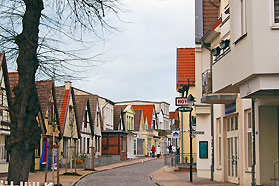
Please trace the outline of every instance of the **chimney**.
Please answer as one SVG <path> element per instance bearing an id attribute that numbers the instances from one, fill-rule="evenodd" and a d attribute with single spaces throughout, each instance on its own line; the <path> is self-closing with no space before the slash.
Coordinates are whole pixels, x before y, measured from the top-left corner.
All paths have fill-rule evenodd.
<path id="1" fill-rule="evenodd" d="M 66 81 L 65 84 L 65 90 L 69 90 L 71 86 L 71 81 Z"/>

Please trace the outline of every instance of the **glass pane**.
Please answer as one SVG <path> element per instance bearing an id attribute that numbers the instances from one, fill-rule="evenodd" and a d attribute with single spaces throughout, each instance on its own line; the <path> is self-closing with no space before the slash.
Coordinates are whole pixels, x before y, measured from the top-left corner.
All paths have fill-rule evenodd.
<path id="1" fill-rule="evenodd" d="M 221 120 L 219 118 L 219 134 L 221 134 Z"/>
<path id="2" fill-rule="evenodd" d="M 234 176 L 234 157 L 235 159 L 234 155 L 233 151 L 234 153 L 233 148 L 234 144 L 233 143 L 233 136 L 230 141 L 231 143 L 230 148 L 231 146 L 231 153 L 232 163 L 231 172 L 231 176 Z"/>
<path id="3" fill-rule="evenodd" d="M 230 145 L 230 138 L 227 139 L 228 149 L 228 174 L 230 177 L 231 173 L 231 159 L 230 156 L 231 158 L 230 148 L 231 150 Z"/>
<path id="4" fill-rule="evenodd" d="M 279 0 L 274 0 L 274 23 L 279 23 Z"/>
<path id="5" fill-rule="evenodd" d="M 227 131 L 230 131 L 230 118 L 227 118 Z"/>
<path id="6" fill-rule="evenodd" d="M 231 121 L 231 131 L 235 130 L 234 129 L 234 118 L 232 116 Z"/>
<path id="7" fill-rule="evenodd" d="M 235 130 L 238 130 L 238 116 L 235 116 Z"/>
<path id="8" fill-rule="evenodd" d="M 235 137 L 235 175 L 237 178 L 238 174 L 238 137 Z"/>
<path id="9" fill-rule="evenodd" d="M 217 165 L 221 166 L 222 157 L 220 156 L 222 155 L 221 152 L 222 151 L 221 146 L 221 137 L 217 138 L 220 140 L 218 140 L 219 146 L 219 164 Z"/>
<path id="10" fill-rule="evenodd" d="M 248 167 L 251 167 L 252 165 L 252 134 L 250 131 L 248 134 L 248 150 L 247 148 L 248 152 Z"/>
<path id="11" fill-rule="evenodd" d="M 249 112 L 247 118 L 248 116 L 248 128 L 251 128 L 252 127 L 252 123 L 251 112 Z"/>

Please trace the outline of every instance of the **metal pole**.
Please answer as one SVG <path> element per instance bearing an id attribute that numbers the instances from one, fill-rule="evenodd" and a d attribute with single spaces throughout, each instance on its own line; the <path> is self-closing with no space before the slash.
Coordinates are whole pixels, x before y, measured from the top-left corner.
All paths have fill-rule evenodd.
<path id="1" fill-rule="evenodd" d="M 192 107 L 190 107 L 191 109 L 189 113 L 189 121 L 190 135 L 189 133 L 190 141 L 190 182 L 194 181 L 193 180 L 193 176 L 192 174 L 193 172 L 192 167 L 193 161 L 192 146 L 192 130 L 191 117 Z"/>
<path id="2" fill-rule="evenodd" d="M 57 186 L 60 186 L 60 182 L 59 175 L 60 177 L 59 172 L 60 164 L 59 160 L 60 156 L 59 158 L 60 149 L 59 151 L 60 148 L 58 144 L 57 145 Z"/>
<path id="3" fill-rule="evenodd" d="M 256 185 L 255 176 L 255 171 L 256 159 L 255 144 L 255 100 L 256 99 L 252 98 L 252 142 L 253 152 L 252 157 L 253 155 L 252 161 L 253 159 L 252 166 L 252 181 L 251 185 L 254 186 Z"/>
<path id="4" fill-rule="evenodd" d="M 55 180 L 54 175 L 54 168 L 55 164 L 54 159 L 54 148 L 55 134 L 55 130 L 53 125 L 53 136 L 52 151 L 52 181 L 54 185 L 54 178 Z"/>
<path id="5" fill-rule="evenodd" d="M 214 121 L 213 104 L 211 104 L 211 179 L 209 180 L 213 181 L 214 179 Z"/>
<path id="6" fill-rule="evenodd" d="M 181 112 L 181 139 L 182 137 L 181 142 L 181 146 L 182 144 L 181 148 L 181 152 L 180 152 L 182 155 L 182 165 L 184 163 L 183 152 L 184 154 L 183 147 L 183 112 Z"/>

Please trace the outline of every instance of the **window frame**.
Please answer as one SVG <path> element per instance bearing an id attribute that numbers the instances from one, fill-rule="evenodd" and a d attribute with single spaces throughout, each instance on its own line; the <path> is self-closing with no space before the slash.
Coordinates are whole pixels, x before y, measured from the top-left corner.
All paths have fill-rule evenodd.
<path id="1" fill-rule="evenodd" d="M 216 121 L 216 126 L 217 132 L 216 130 L 217 136 L 216 134 L 217 142 L 217 168 L 220 169 L 222 168 L 222 125 L 221 118 L 217 118 Z"/>
<path id="2" fill-rule="evenodd" d="M 270 28 L 273 29 L 279 29 L 279 22 L 277 23 L 275 23 L 275 14 L 274 7 L 275 9 L 274 5 L 274 1 L 276 0 L 270 0 Z"/>
<path id="3" fill-rule="evenodd" d="M 246 158 L 245 165 L 245 169 L 249 171 L 251 171 L 252 167 L 252 160 L 253 162 L 252 157 L 253 159 L 252 154 L 253 149 L 252 144 L 252 113 L 251 109 L 247 109 L 246 111 L 245 109 L 245 160 Z M 251 149 L 250 156 L 251 164 L 249 167 L 249 151 L 248 147 L 249 145 L 249 141 L 248 136 L 249 138 L 249 132 L 251 136 Z M 248 117 L 250 117 L 250 127 L 249 126 L 249 122 Z M 250 113 L 250 116 L 249 115 Z"/>

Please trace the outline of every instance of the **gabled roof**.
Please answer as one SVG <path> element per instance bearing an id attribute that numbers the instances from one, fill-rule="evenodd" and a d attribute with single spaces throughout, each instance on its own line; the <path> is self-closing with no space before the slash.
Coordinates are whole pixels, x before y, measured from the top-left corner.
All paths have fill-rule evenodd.
<path id="1" fill-rule="evenodd" d="M 4 81 L 5 85 L 8 104 L 8 107 L 11 106 L 12 103 L 11 92 L 9 78 L 7 66 L 6 62 L 5 53 L 6 52 L 1 52 L 0 55 L 0 61 L 1 65 L 0 63 L 1 66 L 4 78 Z"/>
<path id="2" fill-rule="evenodd" d="M 194 85 L 195 83 L 195 48 L 177 48 L 177 66 L 176 73 L 177 77 L 176 82 L 177 80 L 177 85 L 188 84 L 188 79 L 190 85 Z"/>
<path id="3" fill-rule="evenodd" d="M 87 107 L 89 106 L 89 97 L 86 95 L 75 95 L 76 107 L 77 119 L 80 130 L 82 129 L 82 122 L 83 124 L 86 108 Z M 91 118 L 91 117 L 88 118 L 91 120 Z M 89 107 L 88 109 L 90 109 Z M 91 122 L 92 122 L 92 121 L 89 121 Z M 90 116 L 90 113 L 89 114 Z M 92 128 L 91 129 L 92 131 Z"/>
<path id="4" fill-rule="evenodd" d="M 132 105 L 135 111 L 137 110 L 141 110 L 143 111 L 143 115 L 147 117 L 148 125 L 151 126 L 152 122 L 152 118 L 155 110 L 154 105 Z"/>
<path id="5" fill-rule="evenodd" d="M 64 124 L 66 120 L 66 117 L 65 117 L 68 110 L 70 99 L 71 95 L 72 97 L 75 116 L 77 127 L 78 136 L 80 139 L 80 135 L 79 124 L 77 118 L 76 104 L 75 100 L 74 91 L 72 87 L 70 87 L 70 89 L 65 90 L 65 86 L 57 86 L 59 87 L 55 87 L 56 98 L 58 111 L 59 115 L 60 126 L 62 134 L 64 131 Z"/>
<path id="6" fill-rule="evenodd" d="M 125 126 L 123 122 L 124 122 L 123 118 L 122 117 L 123 117 L 122 113 L 123 115 L 123 110 L 124 110 L 126 106 L 124 106 L 114 105 L 113 112 L 114 122 L 113 126 L 114 130 L 118 130 L 119 124 L 122 124 L 124 128 L 125 131 Z M 122 123 L 119 122 L 123 121 L 122 122 Z M 120 119 L 122 118 L 122 120 Z"/>
<path id="7" fill-rule="evenodd" d="M 135 110 L 134 123 L 134 129 L 135 131 L 139 131 L 141 123 L 141 119 L 143 115 L 143 111 L 141 110 Z"/>
<path id="8" fill-rule="evenodd" d="M 151 105 L 145 104 L 147 105 L 132 105 L 132 106 L 135 111 L 137 110 L 141 110 L 143 111 L 143 115 L 147 117 L 148 125 L 151 126 L 152 122 L 153 113 L 155 114 L 157 114 L 153 112 L 155 112 L 155 108 L 154 104 L 149 104 Z M 128 105 L 114 105 L 114 107 L 122 107 L 124 108 Z"/>
<path id="9" fill-rule="evenodd" d="M 46 112 L 49 104 L 49 100 L 51 96 L 52 91 L 54 91 L 54 81 L 52 80 L 40 80 L 42 81 L 37 81 L 35 82 L 37 90 L 38 97 L 40 105 L 40 110 L 43 118 L 44 117 L 45 117 Z M 13 90 L 14 88 L 18 83 L 19 76 L 18 72 L 10 72 L 9 75 L 9 79 L 10 89 Z M 12 101 L 15 97 L 15 96 L 12 90 L 11 93 Z M 57 113 L 57 111 L 56 104 L 55 105 L 55 109 Z M 54 96 L 54 101 L 55 99 L 55 94 Z M 58 117 L 58 115 L 55 116 Z M 58 123 L 59 125 L 59 120 Z M 44 127 L 45 129 L 45 124 Z"/>

